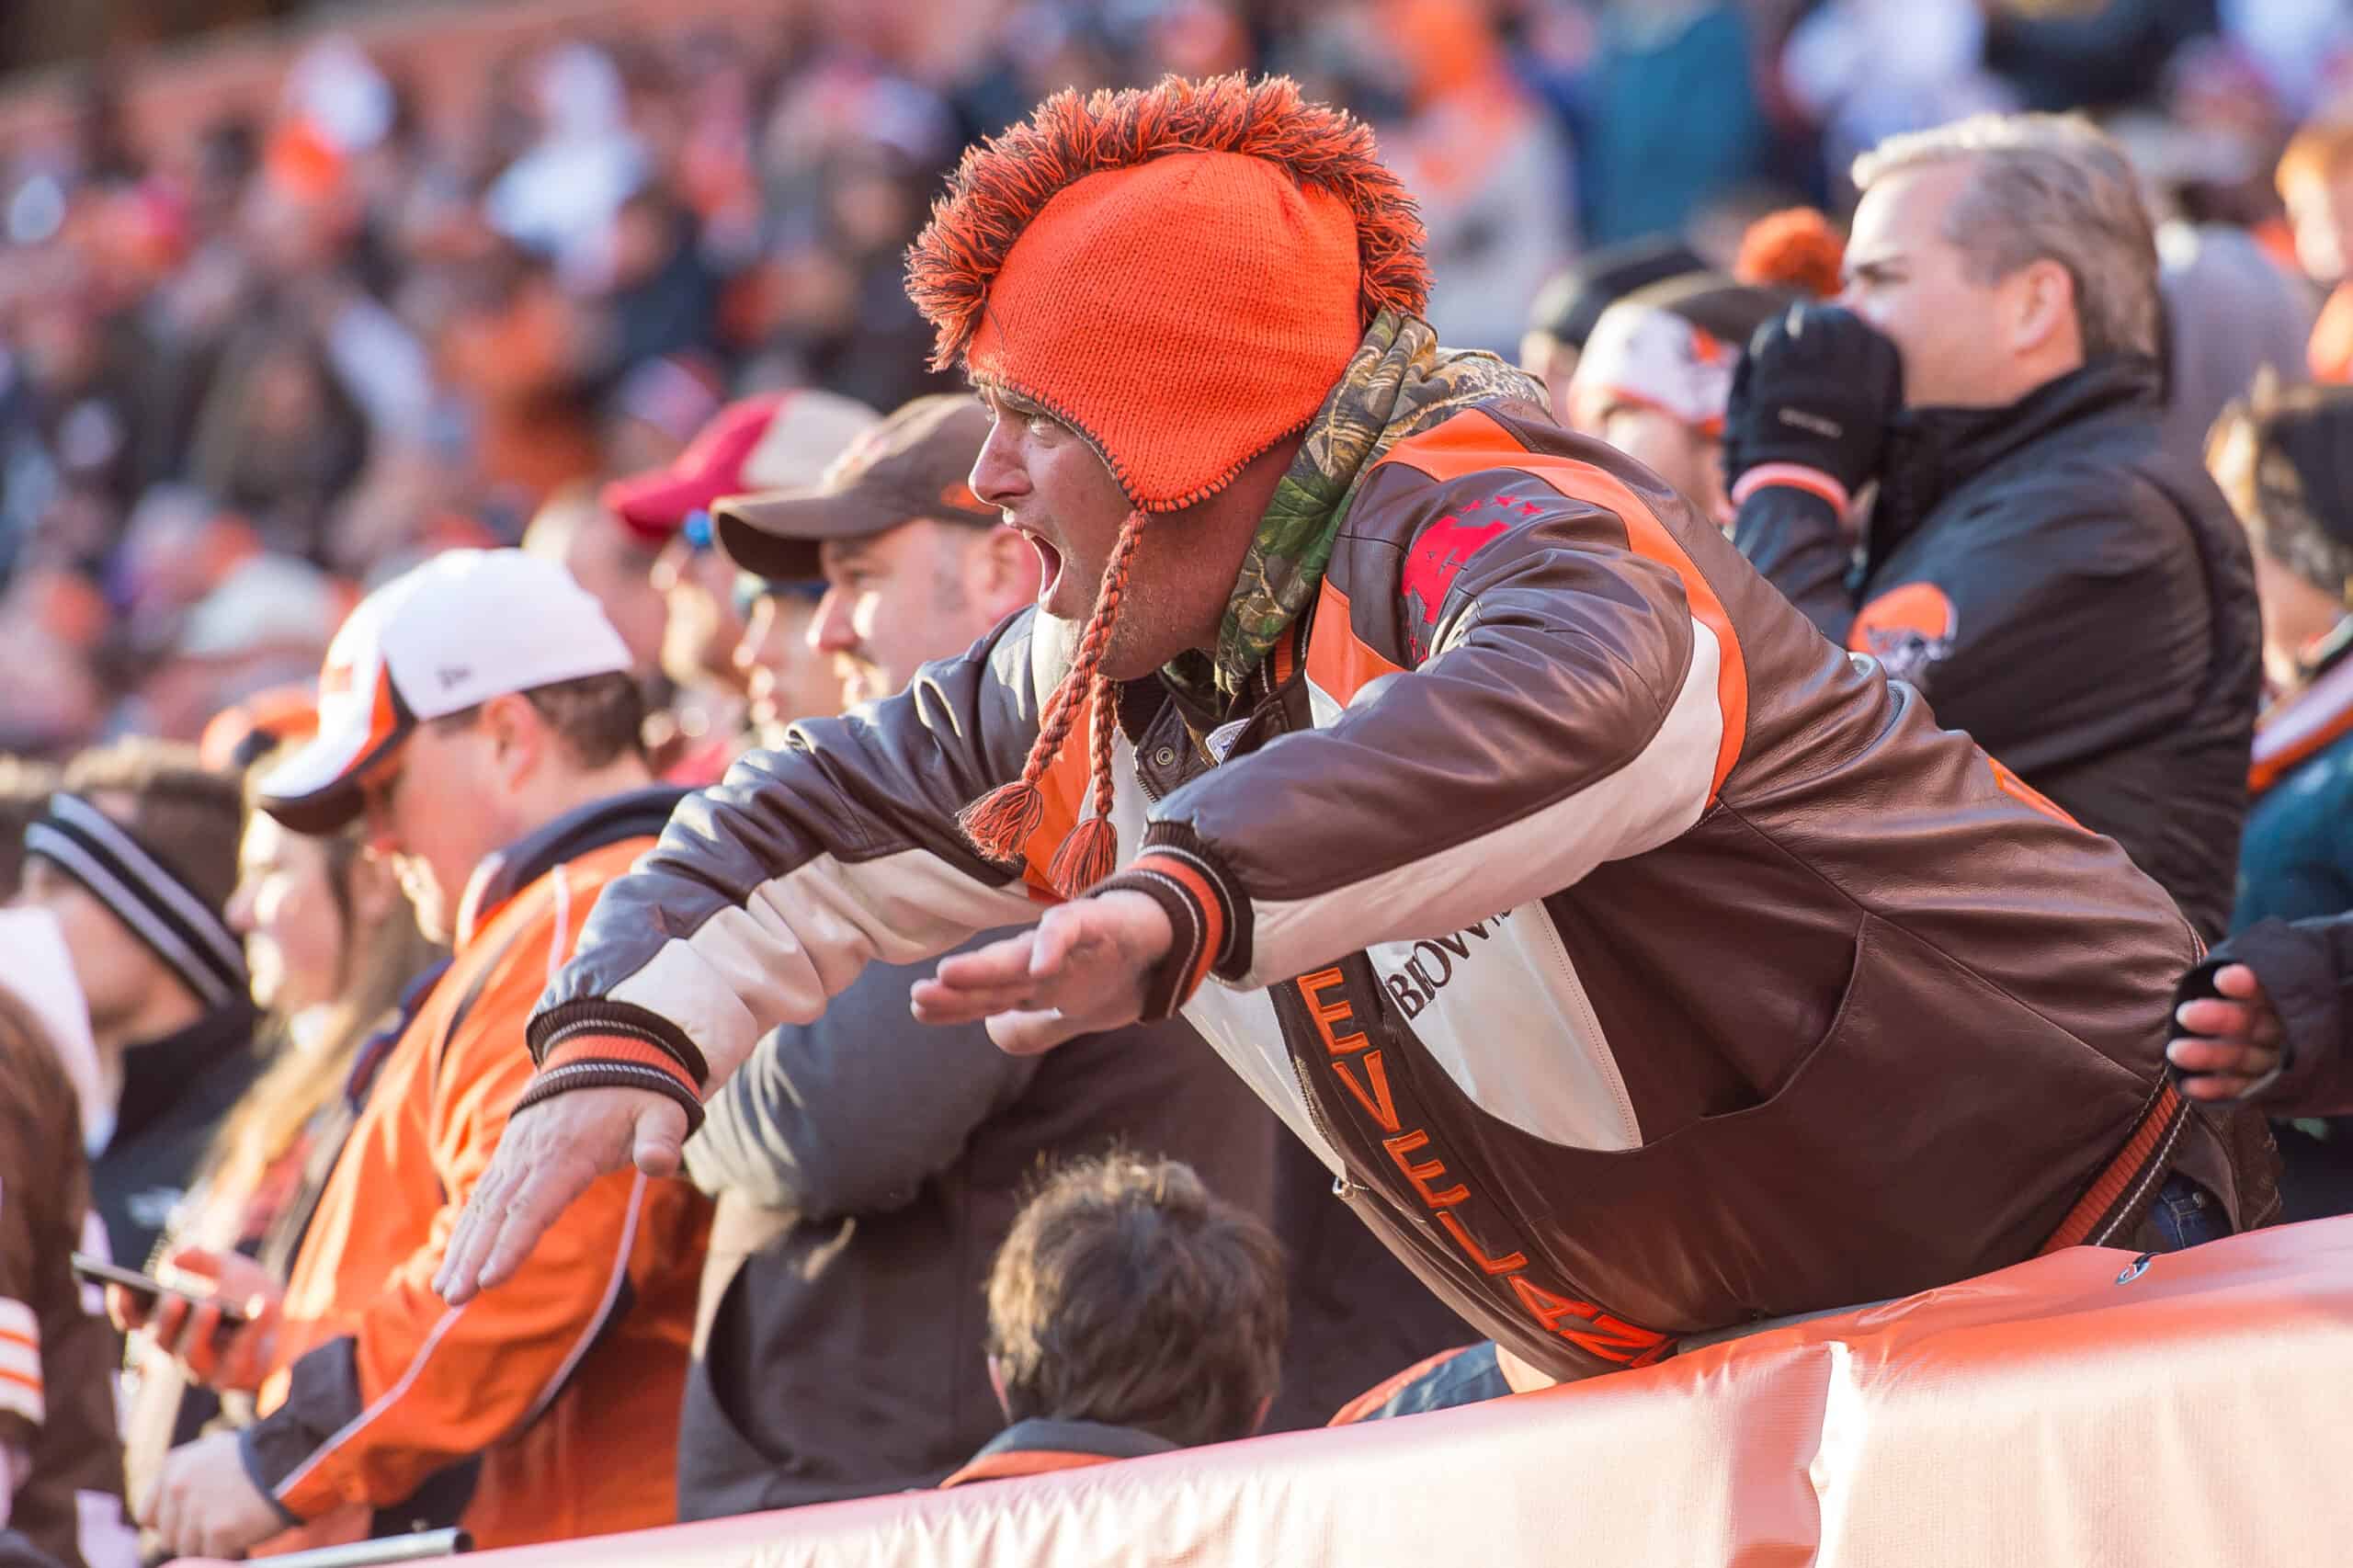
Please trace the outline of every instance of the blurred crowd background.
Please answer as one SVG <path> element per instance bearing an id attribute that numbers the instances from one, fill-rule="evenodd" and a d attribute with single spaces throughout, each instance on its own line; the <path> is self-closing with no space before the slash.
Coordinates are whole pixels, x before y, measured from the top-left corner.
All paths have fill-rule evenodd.
<path id="1" fill-rule="evenodd" d="M 2314 220 L 2300 251 L 2274 170 L 2291 136 L 2353 89 L 2353 6 L 2327 0 L 814 0 L 744 5 L 302 5 L 73 6 L 11 34 L 19 64 L 63 53 L 0 97 L 0 750 L 56 756 L 119 733 L 192 738 L 222 706 L 311 674 L 343 612 L 365 586 L 450 543 L 512 542 L 551 494 L 663 463 L 727 400 L 767 389 L 815 384 L 887 409 L 928 388 L 927 335 L 901 290 L 901 255 L 961 147 L 1008 124 L 1051 90 L 1250 68 L 1284 71 L 1368 118 L 1427 210 L 1441 338 L 1512 353 L 1545 280 L 1589 248 L 1671 233 L 1722 267 L 1758 214 L 1803 201 L 1840 213 L 1847 160 L 1881 136 L 1986 108 L 2088 108 L 2132 149 L 2165 219 L 2168 266 L 2205 266 L 2193 308 L 2227 314 L 2250 289 L 2313 315 L 2343 265 Z M 222 17 L 247 21 L 227 45 L 174 39 Z"/>

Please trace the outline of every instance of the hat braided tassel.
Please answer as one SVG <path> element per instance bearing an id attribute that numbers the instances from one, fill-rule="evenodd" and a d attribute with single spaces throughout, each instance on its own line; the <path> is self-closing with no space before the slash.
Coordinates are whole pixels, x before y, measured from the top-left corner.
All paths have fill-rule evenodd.
<path id="1" fill-rule="evenodd" d="M 1115 687 L 1108 677 L 1098 674 L 1092 679 L 1091 768 L 1095 813 L 1074 825 L 1059 846 L 1049 868 L 1049 881 L 1065 898 L 1073 898 L 1111 875 L 1117 868 L 1119 846 L 1117 830 L 1112 819 L 1112 741 L 1117 726 Z"/>
<path id="2" fill-rule="evenodd" d="M 958 821 L 968 840 L 983 856 L 1001 864 L 1019 863 L 1027 842 L 1043 822 L 1044 800 L 1039 782 L 1060 752 L 1083 707 L 1091 710 L 1091 778 L 1095 813 L 1066 834 L 1048 867 L 1049 881 L 1063 897 L 1074 897 L 1115 869 L 1119 845 L 1110 815 L 1113 790 L 1112 746 L 1116 730 L 1116 695 L 1112 681 L 1100 674 L 1100 664 L 1121 602 L 1144 519 L 1142 511 L 1130 511 L 1107 566 L 1095 607 L 1071 667 L 1050 698 L 1039 734 L 1017 779 L 993 790 L 965 808 Z"/>

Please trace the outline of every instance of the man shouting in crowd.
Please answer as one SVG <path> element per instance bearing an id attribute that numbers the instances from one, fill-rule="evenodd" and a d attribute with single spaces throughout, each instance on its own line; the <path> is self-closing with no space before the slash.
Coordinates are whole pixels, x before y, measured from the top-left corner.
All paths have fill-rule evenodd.
<path id="1" fill-rule="evenodd" d="M 1049 101 L 1029 124 L 969 154 L 911 256 L 911 290 L 995 415 L 971 487 L 1032 540 L 1045 567 L 1039 605 L 888 701 L 797 732 L 682 806 L 655 850 L 609 889 L 528 1030 L 540 1071 L 436 1278 L 458 1301 L 511 1275 L 575 1189 L 611 1168 L 670 1169 L 703 1100 L 779 1020 L 810 1018 L 869 961 L 903 962 L 1011 920 L 1034 926 L 944 963 L 911 997 L 925 1020 L 974 1020 L 1017 1053 L 1177 1009 L 1331 1166 L 1348 1202 L 1461 1314 L 1546 1378 L 1653 1363 L 1683 1335 L 1917 1290 L 2079 1241 L 2172 1244 L 2140 1224 L 2177 1153 L 2214 1135 L 2164 1080 L 2164 1003 L 2195 941 L 2158 886 L 1928 714 L 1916 694 L 1832 647 L 1699 516 L 1646 470 L 1546 420 L 1533 382 L 1491 358 L 1440 349 L 1419 316 L 1428 284 L 1413 204 L 1359 124 L 1277 80 L 1224 79 Z"/>

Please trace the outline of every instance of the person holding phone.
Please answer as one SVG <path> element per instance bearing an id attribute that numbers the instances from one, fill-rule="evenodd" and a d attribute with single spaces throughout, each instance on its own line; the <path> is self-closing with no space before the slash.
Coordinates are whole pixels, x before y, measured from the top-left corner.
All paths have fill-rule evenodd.
<path id="1" fill-rule="evenodd" d="M 151 1267 L 171 1290 L 146 1296 L 117 1283 L 108 1293 L 113 1321 L 133 1333 L 130 1358 L 136 1380 L 125 1421 L 126 1471 L 131 1497 L 144 1494 L 172 1446 L 192 1440 L 220 1418 L 239 1426 L 252 1420 L 251 1397 L 273 1366 L 278 1296 L 369 1079 L 355 1065 L 398 1032 L 445 953 L 418 931 L 409 904 L 390 868 L 367 857 L 358 829 L 317 838 L 291 833 L 264 812 L 249 810 L 237 853 L 238 880 L 224 910 L 226 923 L 243 942 L 253 1003 L 266 1014 L 270 1064 L 222 1122 L 188 1197 L 173 1214 Z"/>
<path id="2" fill-rule="evenodd" d="M 368 1534 L 461 1527 L 483 1548 L 646 1528 L 675 1519 L 676 1437 L 710 1206 L 682 1181 L 621 1177 L 593 1193 L 513 1292 L 458 1313 L 426 1288 L 449 1227 L 531 1074 L 510 1042 L 548 974 L 562 965 L 604 885 L 650 847 L 679 793 L 654 786 L 642 746 L 643 699 L 625 646 L 593 598 L 550 562 L 502 549 L 448 551 L 377 588 L 348 618 L 327 653 L 318 736 L 256 779 L 257 807 L 299 835 L 358 831 L 407 892 L 419 929 L 451 945 L 453 962 L 373 1069 L 373 1080 L 294 1256 L 252 1424 L 174 1449 L 139 1511 L 174 1551 L 233 1557 L 292 1527 L 364 1510 Z M 223 1269 L 222 1307 L 246 1294 Z"/>

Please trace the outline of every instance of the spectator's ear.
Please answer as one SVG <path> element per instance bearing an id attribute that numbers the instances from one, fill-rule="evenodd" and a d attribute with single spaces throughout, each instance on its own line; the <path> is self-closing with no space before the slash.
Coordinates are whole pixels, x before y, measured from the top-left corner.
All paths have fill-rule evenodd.
<path id="1" fill-rule="evenodd" d="M 559 744 L 546 722 L 526 695 L 511 692 L 487 700 L 481 709 L 480 728 L 490 743 L 491 765 L 501 786 L 511 791 L 527 784 L 540 771 L 551 747 Z"/>
<path id="2" fill-rule="evenodd" d="M 359 934 L 374 931 L 385 920 L 395 917 L 407 919 L 406 895 L 388 864 L 369 856 L 354 855 L 347 872 L 347 901 L 352 912 L 354 931 L 347 938 L 356 940 Z"/>
<path id="3" fill-rule="evenodd" d="M 1005 1374 L 1001 1364 L 997 1358 L 991 1354 L 985 1361 L 992 1388 L 1002 1413 L 1007 1420 L 1011 1419 L 1006 1391 Z M 1266 1406 L 1261 1405 L 1260 1419 L 1264 1418 Z"/>
<path id="4" fill-rule="evenodd" d="M 2073 358 L 2081 358 L 2082 342 L 2074 276 L 2063 264 L 2049 256 L 2028 263 L 2004 280 L 2001 290 L 2012 352 L 2021 358 L 2060 347 L 2071 350 Z"/>
<path id="5" fill-rule="evenodd" d="M 1035 601 L 1040 586 L 1040 565 L 1037 551 L 1016 530 L 999 526 L 983 529 L 968 544 L 963 563 L 969 589 L 992 623 Z"/>

